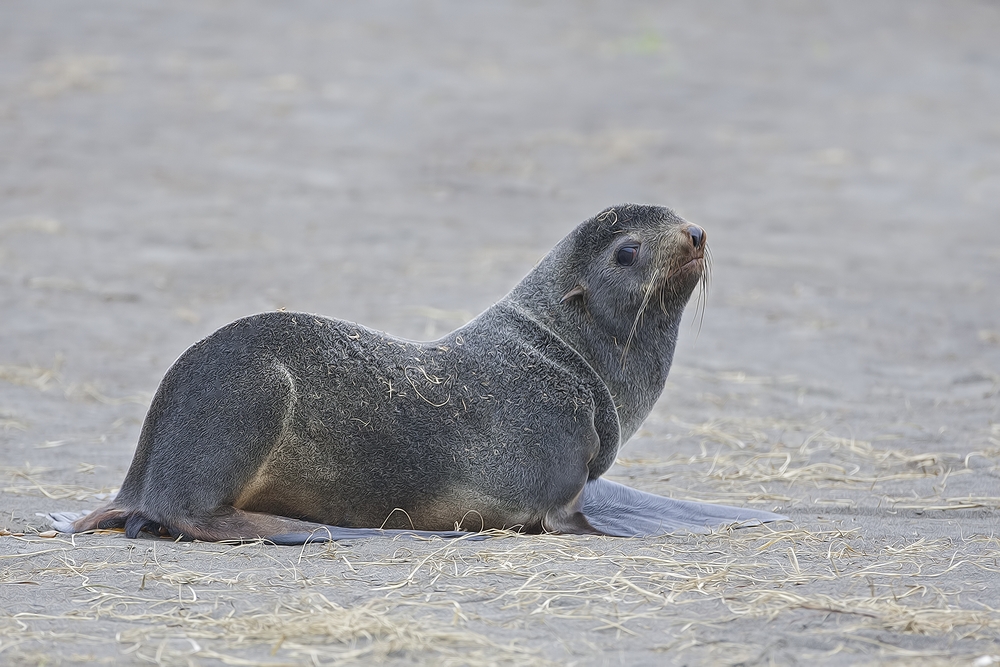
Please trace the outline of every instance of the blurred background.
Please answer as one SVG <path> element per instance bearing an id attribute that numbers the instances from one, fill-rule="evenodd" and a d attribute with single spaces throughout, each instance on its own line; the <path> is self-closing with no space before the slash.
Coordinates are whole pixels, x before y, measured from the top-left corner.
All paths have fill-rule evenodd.
<path id="1" fill-rule="evenodd" d="M 246 1 L 4 0 L 0 2 L 0 537 L 1 551 L 0 586 L 0 651 L 14 663 L 230 660 L 329 661 L 382 642 L 396 663 L 437 662 L 451 645 L 453 663 L 525 664 L 532 655 L 581 664 L 902 664 L 997 665 L 997 522 L 1000 476 L 1000 4 L 994 0 L 518 1 Z M 497 540 L 450 547 L 378 540 L 311 550 L 172 544 L 98 536 L 40 541 L 45 511 L 93 509 L 124 478 L 150 398 L 167 368 L 188 346 L 235 318 L 276 307 L 322 313 L 418 340 L 438 337 L 493 304 L 578 222 L 622 201 L 665 204 L 706 229 L 715 264 L 704 310 L 689 306 L 665 395 L 608 475 L 652 493 L 781 510 L 794 523 L 706 538 Z M 300 606 L 309 591 L 358 610 L 389 609 L 385 618 L 340 636 L 326 606 Z M 480 632 L 486 644 L 447 643 L 461 632 Z"/>
<path id="2" fill-rule="evenodd" d="M 912 441 L 986 442 L 1000 411 L 1000 49 L 1000 5 L 982 0 L 865 2 L 411 2 L 91 2 L 6 0 L 0 8 L 0 415 L 3 456 L 19 464 L 79 459 L 107 466 L 99 474 L 111 484 L 125 472 L 147 401 L 170 363 L 189 345 L 234 318 L 275 307 L 316 312 L 355 321 L 405 337 L 427 340 L 449 331 L 503 296 L 571 227 L 609 205 L 625 202 L 663 203 L 707 229 L 715 267 L 702 322 L 691 307 L 659 417 L 698 421 L 726 415 L 816 416 L 860 434 L 903 430 Z"/>

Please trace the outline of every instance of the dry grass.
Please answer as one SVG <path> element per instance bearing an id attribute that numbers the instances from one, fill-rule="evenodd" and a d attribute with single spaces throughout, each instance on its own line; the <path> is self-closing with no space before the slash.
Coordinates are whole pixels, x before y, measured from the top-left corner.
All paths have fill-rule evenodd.
<path id="1" fill-rule="evenodd" d="M 43 661 L 38 645 L 56 640 L 80 646 L 81 661 L 90 662 L 96 649 L 112 640 L 119 654 L 155 664 L 185 664 L 196 658 L 228 664 L 331 664 L 382 661 L 393 656 L 433 654 L 434 664 L 547 664 L 526 648 L 497 642 L 464 627 L 466 620 L 460 605 L 450 601 L 413 600 L 380 596 L 346 605 L 333 600 L 303 574 L 291 550 L 278 550 L 260 545 L 181 545 L 154 543 L 140 559 L 134 543 L 111 542 L 105 546 L 82 546 L 61 538 L 46 541 L 19 539 L 19 553 L 0 556 L 0 585 L 30 587 L 58 578 L 73 598 L 67 608 L 43 613 L 23 611 L 0 617 L 0 654 L 24 662 Z M 189 564 L 209 565 L 214 560 L 226 561 L 224 570 L 202 571 L 188 568 Z M 188 547 L 187 553 L 169 553 L 169 562 L 160 561 L 162 551 Z M 255 562 L 256 567 L 241 570 L 232 560 Z M 314 547 L 312 557 L 332 552 Z M 255 607 L 251 600 L 263 598 L 268 604 Z"/>
<path id="2" fill-rule="evenodd" d="M 0 488 L 0 493 L 16 495 L 35 495 L 58 500 L 103 500 L 117 492 L 117 488 L 104 486 L 97 487 L 41 481 L 40 477 L 49 472 L 48 469 L 27 465 L 22 467 L 0 466 L 0 477 L 7 477 L 10 481 Z"/>
<path id="3" fill-rule="evenodd" d="M 19 664 L 131 661 L 163 665 L 186 664 L 554 664 L 646 660 L 660 652 L 671 660 L 719 664 L 783 662 L 780 643 L 807 637 L 786 650 L 797 659 L 852 664 L 864 659 L 905 664 L 967 664 L 1000 652 L 1000 563 L 1000 537 L 963 530 L 943 536 L 877 536 L 865 522 L 814 521 L 794 528 L 783 524 L 696 536 L 680 535 L 648 540 L 500 534 L 488 541 L 381 540 L 294 549 L 258 545 L 183 544 L 100 535 L 72 539 L 0 538 L 0 659 Z M 643 469 L 642 479 L 671 480 L 678 496 L 795 506 L 805 489 L 821 492 L 812 502 L 825 506 L 868 504 L 880 511 L 925 511 L 953 517 L 958 510 L 996 511 L 998 498 L 947 494 L 947 479 L 973 474 L 970 458 L 985 457 L 987 468 L 1000 452 L 997 430 L 992 426 L 968 454 L 915 452 L 890 439 L 866 441 L 839 437 L 813 424 L 731 420 L 683 426 L 685 453 L 659 459 L 621 461 L 624 471 Z M 103 490 L 48 483 L 44 468 L 0 468 L 12 481 L 5 493 L 77 499 Z M 933 494 L 901 496 L 879 491 L 926 482 Z"/>
<path id="4" fill-rule="evenodd" d="M 153 664 L 335 664 L 395 660 L 439 664 L 547 664 L 590 650 L 583 645 L 558 646 L 561 635 L 587 637 L 603 645 L 640 645 L 697 658 L 749 656 L 761 648 L 742 635 L 739 651 L 724 644 L 741 622 L 765 620 L 776 627 L 803 622 L 816 624 L 818 634 L 836 635 L 845 655 L 899 656 L 900 646 L 872 649 L 872 637 L 918 637 L 1000 642 L 1000 610 L 983 599 L 937 585 L 955 572 L 966 582 L 999 575 L 1000 538 L 974 535 L 958 543 L 920 538 L 875 545 L 858 530 L 756 529 L 647 541 L 553 536 L 500 536 L 488 542 L 392 540 L 357 550 L 336 545 L 281 550 L 255 544 L 232 546 L 94 537 L 74 541 L 6 538 L 0 564 L 0 590 L 46 587 L 63 592 L 47 613 L 13 609 L 0 618 L 0 655 L 32 663 L 43 645 L 57 641 L 91 660 L 119 654 Z M 515 639 L 544 627 L 550 648 Z M 911 650 L 912 656 L 934 659 L 940 650 Z"/>
<path id="5" fill-rule="evenodd" d="M 75 400 L 90 400 L 109 405 L 119 405 L 129 403 L 147 406 L 152 398 L 148 395 L 138 393 L 121 397 L 113 397 L 105 395 L 94 382 L 75 383 L 67 382 L 62 376 L 60 369 L 63 360 L 57 358 L 51 367 L 45 367 L 33 365 L 0 365 L 0 381 L 33 388 L 43 392 L 58 390 L 67 398 Z"/>
<path id="6" fill-rule="evenodd" d="M 943 452 L 915 452 L 907 448 L 887 444 L 900 442 L 896 436 L 886 436 L 879 442 L 838 436 L 809 423 L 759 419 L 751 420 L 720 419 L 700 424 L 675 423 L 684 433 L 682 441 L 697 444 L 698 453 L 674 454 L 664 458 L 620 458 L 617 463 L 624 469 L 640 468 L 643 477 L 671 483 L 671 488 L 655 487 L 657 491 L 684 498 L 693 497 L 684 489 L 694 487 L 703 492 L 693 498 L 722 502 L 775 503 L 795 503 L 796 487 L 856 491 L 875 499 L 879 505 L 900 509 L 945 510 L 1000 507 L 1000 496 L 968 497 L 946 495 L 947 481 L 973 473 L 969 460 L 985 460 L 1000 468 L 1000 434 L 995 424 L 983 439 L 983 446 L 965 453 Z M 889 484 L 933 479 L 935 494 L 927 497 L 903 497 L 877 491 Z M 812 502 L 819 505 L 856 506 L 858 500 L 826 494 Z"/>

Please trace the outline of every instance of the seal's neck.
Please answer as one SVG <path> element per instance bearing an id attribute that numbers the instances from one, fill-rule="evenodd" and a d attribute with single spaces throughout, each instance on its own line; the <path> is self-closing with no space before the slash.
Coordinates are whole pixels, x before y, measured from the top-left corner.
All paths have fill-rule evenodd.
<path id="1" fill-rule="evenodd" d="M 579 353 L 604 382 L 614 399 L 620 422 L 622 444 L 635 433 L 652 408 L 662 391 L 672 362 L 682 308 L 677 308 L 676 315 L 663 312 L 658 304 L 650 304 L 637 324 L 638 307 L 632 312 L 618 312 L 615 304 L 590 304 L 579 307 L 561 302 L 558 278 L 544 260 L 536 269 L 501 301 L 525 313 L 534 321 L 547 329 Z"/>
<path id="2" fill-rule="evenodd" d="M 622 445 L 632 436 L 646 418 L 662 392 L 671 366 L 677 335 L 678 323 L 666 321 L 659 313 L 646 315 L 629 342 L 632 323 L 618 329 L 613 333 L 597 326 L 592 322 L 579 323 L 565 338 L 588 362 L 603 380 L 614 398 L 621 426 Z"/>

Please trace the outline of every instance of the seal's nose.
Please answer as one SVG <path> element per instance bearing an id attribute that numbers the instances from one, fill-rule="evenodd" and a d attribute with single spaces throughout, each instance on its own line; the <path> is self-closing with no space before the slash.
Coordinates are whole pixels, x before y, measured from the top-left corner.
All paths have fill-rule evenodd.
<path id="1" fill-rule="evenodd" d="M 695 249 L 699 249 L 703 248 L 707 236 L 704 230 L 696 225 L 692 224 L 689 224 L 686 230 L 691 239 Z"/>

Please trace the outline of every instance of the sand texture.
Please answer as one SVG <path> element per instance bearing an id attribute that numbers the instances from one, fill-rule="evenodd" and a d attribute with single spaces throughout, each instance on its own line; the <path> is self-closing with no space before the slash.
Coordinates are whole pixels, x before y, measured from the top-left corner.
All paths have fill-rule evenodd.
<path id="1" fill-rule="evenodd" d="M 0 664 L 388 665 L 1000 665 L 1000 46 L 1000 4 L 984 0 L 682 2 L 171 2 L 5 0 L 0 7 L 0 642 Z M 711 535 L 634 539 L 501 535 L 488 541 L 376 540 L 301 548 L 127 540 L 120 534 L 46 537 L 45 511 L 92 509 L 123 480 L 151 394 L 171 362 L 191 344 L 238 316 L 278 308 L 323 313 L 414 339 L 434 339 L 491 305 L 579 221 L 626 200 L 667 205 L 707 229 L 714 265 L 706 303 L 690 305 L 664 397 L 608 476 L 649 492 L 781 511 L 791 522 Z"/>

